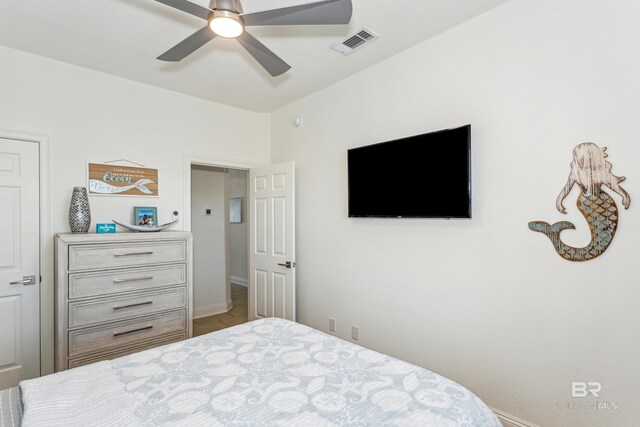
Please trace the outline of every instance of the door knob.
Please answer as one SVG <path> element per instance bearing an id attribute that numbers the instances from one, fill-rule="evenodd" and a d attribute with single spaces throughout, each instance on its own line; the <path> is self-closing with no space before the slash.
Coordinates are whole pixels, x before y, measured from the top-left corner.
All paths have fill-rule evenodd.
<path id="1" fill-rule="evenodd" d="M 295 262 L 287 261 L 284 263 L 278 263 L 279 266 L 282 266 L 287 268 L 290 269 L 294 267 L 295 267 Z"/>
<path id="2" fill-rule="evenodd" d="M 21 280 L 10 282 L 10 285 L 33 285 L 36 283 L 35 278 L 35 276 L 24 276 L 22 280 Z"/>

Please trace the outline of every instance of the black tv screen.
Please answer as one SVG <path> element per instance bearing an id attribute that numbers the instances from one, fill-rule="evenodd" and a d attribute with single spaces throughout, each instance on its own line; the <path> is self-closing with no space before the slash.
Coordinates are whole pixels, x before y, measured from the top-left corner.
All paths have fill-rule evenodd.
<path id="1" fill-rule="evenodd" d="M 349 217 L 440 218 L 471 218 L 471 178 L 470 125 L 429 133 L 352 149 L 348 150 L 348 203 Z"/>

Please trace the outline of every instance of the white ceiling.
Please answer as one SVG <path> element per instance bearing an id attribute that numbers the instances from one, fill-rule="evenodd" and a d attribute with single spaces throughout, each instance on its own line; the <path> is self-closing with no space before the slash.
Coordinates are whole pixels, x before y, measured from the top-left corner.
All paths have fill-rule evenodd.
<path id="1" fill-rule="evenodd" d="M 236 41 L 217 38 L 178 64 L 166 63 L 154 59 L 159 55 L 205 25 L 205 21 L 151 0 L 0 0 L 0 44 L 91 69 L 256 112 L 269 112 L 327 86 L 404 50 L 507 1 L 503 0 L 353 0 L 354 10 L 349 26 L 254 27 L 248 31 L 291 65 L 292 69 L 280 77 L 272 78 Z M 381 35 L 380 39 L 350 56 L 342 56 L 328 47 L 363 27 Z M 303 0 L 242 0 L 244 11 L 249 12 L 311 2 Z M 208 6 L 208 0 L 192 0 L 200 5 Z"/>

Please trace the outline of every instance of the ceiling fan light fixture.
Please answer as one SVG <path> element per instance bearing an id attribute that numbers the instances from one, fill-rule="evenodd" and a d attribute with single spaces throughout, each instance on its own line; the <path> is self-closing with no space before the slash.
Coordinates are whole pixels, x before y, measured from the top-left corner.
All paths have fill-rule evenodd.
<path id="1" fill-rule="evenodd" d="M 216 10 L 212 19 L 210 20 L 209 25 L 210 29 L 218 36 L 226 38 L 235 38 L 241 35 L 244 31 L 244 26 L 241 18 L 237 13 L 221 10 Z"/>

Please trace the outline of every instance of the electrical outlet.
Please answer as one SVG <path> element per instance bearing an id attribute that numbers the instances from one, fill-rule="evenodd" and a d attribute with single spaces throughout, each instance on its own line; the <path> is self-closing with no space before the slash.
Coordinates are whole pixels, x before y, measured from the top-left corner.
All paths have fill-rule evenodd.
<path id="1" fill-rule="evenodd" d="M 329 318 L 329 330 L 333 332 L 337 331 L 336 330 L 336 320 L 333 318 Z"/>
<path id="2" fill-rule="evenodd" d="M 359 326 L 353 325 L 352 328 L 352 339 L 355 340 L 359 340 Z"/>

